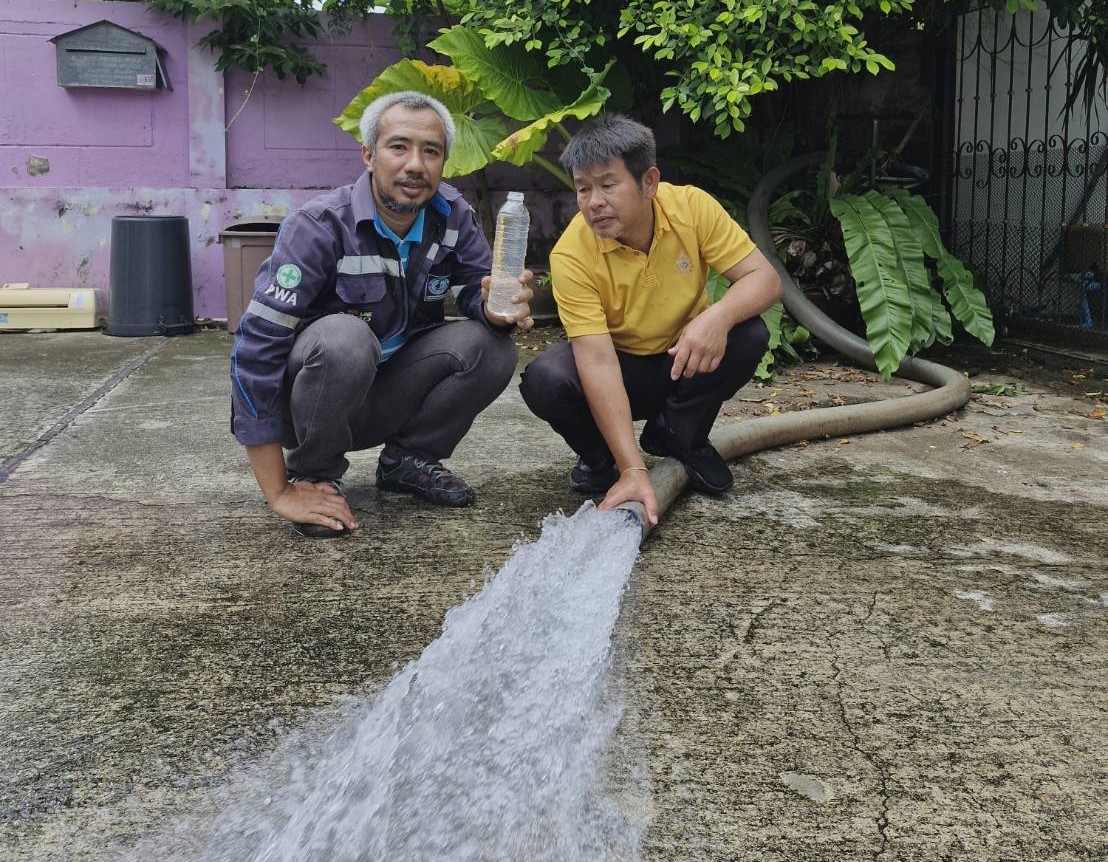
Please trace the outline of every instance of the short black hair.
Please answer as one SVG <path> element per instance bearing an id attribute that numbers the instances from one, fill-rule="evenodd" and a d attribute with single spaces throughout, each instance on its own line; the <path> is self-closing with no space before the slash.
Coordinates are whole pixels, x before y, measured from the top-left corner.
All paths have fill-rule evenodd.
<path id="1" fill-rule="evenodd" d="M 622 159 L 629 172 L 640 185 L 647 169 L 656 165 L 656 146 L 653 132 L 644 125 L 621 114 L 605 114 L 590 122 L 574 135 L 559 158 L 563 166 L 571 174 L 576 169 L 583 169 L 605 164 L 617 158 Z"/>

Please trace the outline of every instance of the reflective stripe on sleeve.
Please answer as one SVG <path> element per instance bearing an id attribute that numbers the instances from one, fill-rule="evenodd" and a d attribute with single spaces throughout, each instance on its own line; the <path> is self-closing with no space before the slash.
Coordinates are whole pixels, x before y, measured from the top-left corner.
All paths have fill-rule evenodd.
<path id="1" fill-rule="evenodd" d="M 253 299 L 247 308 L 247 313 L 260 317 L 280 326 L 290 329 L 295 330 L 298 326 L 300 322 L 299 318 L 284 313 L 268 307 Z"/>
<path id="2" fill-rule="evenodd" d="M 384 274 L 400 276 L 400 269 L 399 262 L 393 259 L 385 258 L 379 255 L 366 255 L 364 256 L 347 256 L 339 259 L 337 266 L 337 273 L 351 275 Z"/>
<path id="3" fill-rule="evenodd" d="M 443 246 L 448 248 L 453 249 L 457 242 L 459 235 L 459 231 L 455 229 L 447 229 L 444 233 L 442 242 Z"/>

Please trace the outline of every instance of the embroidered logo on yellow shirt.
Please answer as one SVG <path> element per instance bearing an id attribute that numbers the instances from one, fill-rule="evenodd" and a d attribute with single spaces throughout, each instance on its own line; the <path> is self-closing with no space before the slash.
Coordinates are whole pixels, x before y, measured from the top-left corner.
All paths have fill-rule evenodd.
<path id="1" fill-rule="evenodd" d="M 677 255 L 675 264 L 677 272 L 684 273 L 688 273 L 692 267 L 692 263 L 686 252 L 683 250 Z"/>

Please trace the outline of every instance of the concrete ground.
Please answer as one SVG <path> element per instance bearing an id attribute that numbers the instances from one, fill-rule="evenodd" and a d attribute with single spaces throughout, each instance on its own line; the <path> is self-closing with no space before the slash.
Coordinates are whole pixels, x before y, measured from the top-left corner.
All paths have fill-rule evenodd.
<path id="1" fill-rule="evenodd" d="M 1010 351 L 951 353 L 950 364 L 971 372 L 979 394 L 957 414 L 906 429 L 804 444 L 750 456 L 736 465 L 737 486 L 721 500 L 686 494 L 664 517 L 632 574 L 618 633 L 626 708 L 620 743 L 641 758 L 653 791 L 641 860 L 778 860 L 782 861 L 1108 860 L 1108 436 L 1104 419 L 1108 381 L 1088 368 L 1040 369 Z M 523 405 L 515 384 L 485 413 L 449 463 L 479 488 L 471 510 L 436 510 L 373 488 L 374 452 L 353 456 L 352 499 L 364 528 L 342 542 L 306 543 L 267 513 L 228 425 L 227 333 L 214 330 L 170 340 L 69 333 L 0 334 L 0 760 L 0 860 L 110 860 L 202 800 L 238 765 L 273 747 L 277 736 L 343 695 L 378 688 L 438 635 L 445 612 L 471 591 L 484 566 L 499 567 L 547 513 L 581 504 L 565 487 L 571 454 Z M 911 387 L 822 362 L 781 374 L 770 387 L 750 387 L 725 407 L 723 420 L 903 394 Z M 525 362 L 555 330 L 522 340 Z"/>

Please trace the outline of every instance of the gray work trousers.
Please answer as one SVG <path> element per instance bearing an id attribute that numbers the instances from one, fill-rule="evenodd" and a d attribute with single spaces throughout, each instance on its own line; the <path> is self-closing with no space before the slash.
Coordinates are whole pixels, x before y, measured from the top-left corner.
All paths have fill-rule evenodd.
<path id="1" fill-rule="evenodd" d="M 340 479 L 349 467 L 345 453 L 387 443 L 432 461 L 450 456 L 478 414 L 505 389 L 516 367 L 517 349 L 510 338 L 475 320 L 453 322 L 414 335 L 385 362 L 381 362 L 381 347 L 369 326 L 357 316 L 337 312 L 314 321 L 297 336 L 287 364 L 284 443 L 289 474 L 319 479 Z"/>

